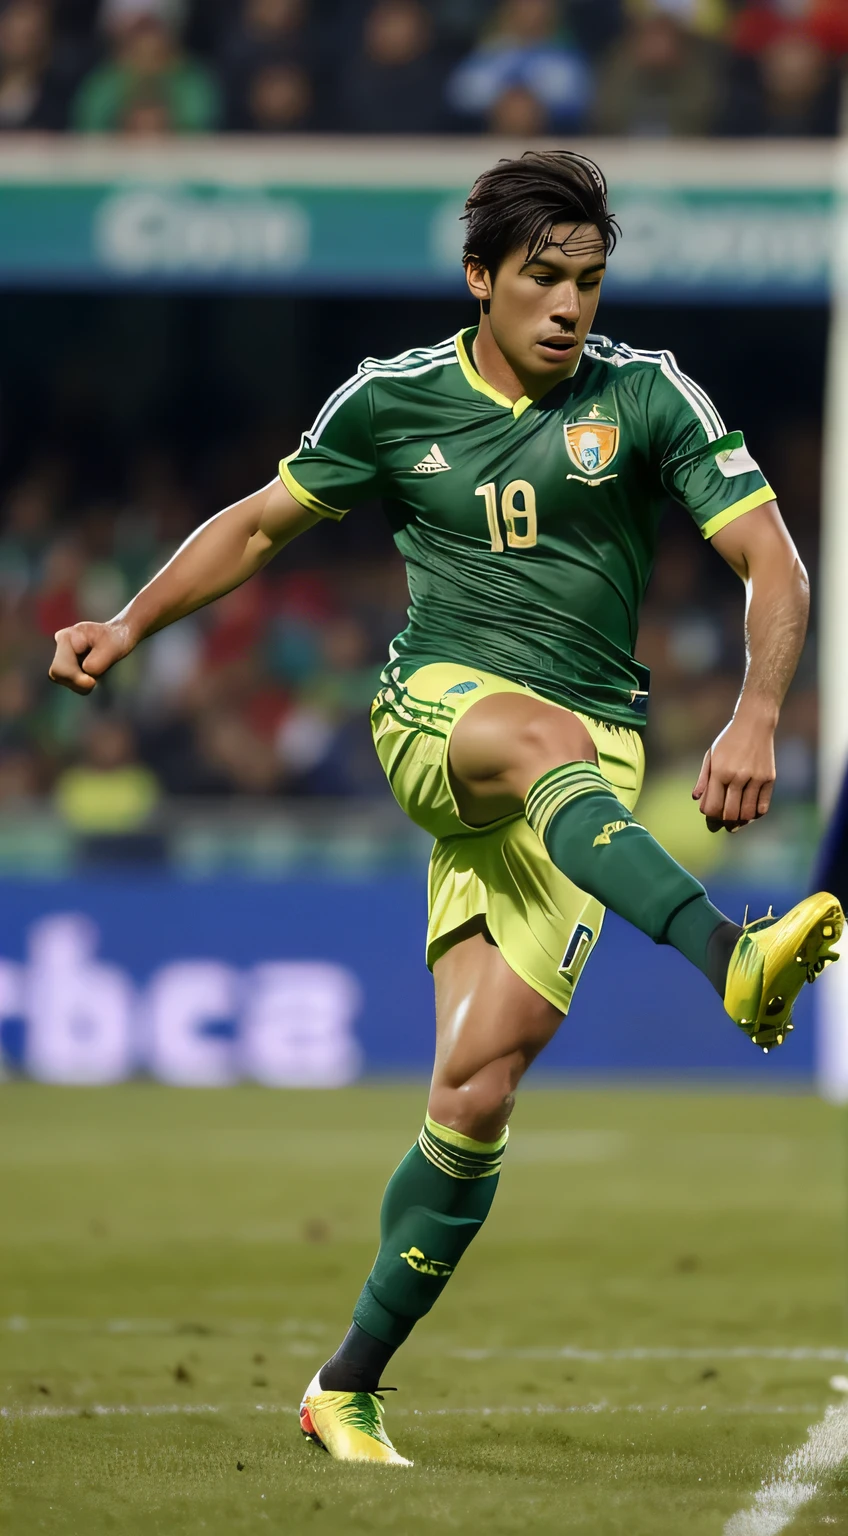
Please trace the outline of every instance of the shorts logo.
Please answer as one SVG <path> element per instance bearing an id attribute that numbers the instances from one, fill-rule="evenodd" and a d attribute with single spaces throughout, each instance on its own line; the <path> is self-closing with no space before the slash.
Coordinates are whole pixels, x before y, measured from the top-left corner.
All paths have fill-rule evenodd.
<path id="1" fill-rule="evenodd" d="M 400 1256 L 418 1273 L 434 1277 L 447 1278 L 453 1273 L 453 1266 L 439 1261 L 426 1258 L 422 1251 L 413 1245 L 408 1251 L 402 1252 Z"/>
<path id="2" fill-rule="evenodd" d="M 638 824 L 630 820 L 618 820 L 604 825 L 603 832 L 595 838 L 592 846 L 596 847 L 600 845 L 609 845 L 612 837 L 617 833 L 627 828 Z"/>
<path id="3" fill-rule="evenodd" d="M 589 417 L 564 426 L 565 443 L 570 459 L 577 469 L 587 476 L 597 476 L 606 470 L 612 463 L 618 451 L 620 435 L 617 423 L 597 419 L 594 414 L 596 406 Z"/>
<path id="4" fill-rule="evenodd" d="M 446 691 L 443 697 L 446 697 L 451 694 L 464 694 L 476 689 L 479 686 L 477 682 L 471 681 L 466 681 L 453 686 Z"/>
<path id="5" fill-rule="evenodd" d="M 558 971 L 572 986 L 576 984 L 586 960 L 592 948 L 595 937 L 594 929 L 580 921 L 574 928 Z"/>

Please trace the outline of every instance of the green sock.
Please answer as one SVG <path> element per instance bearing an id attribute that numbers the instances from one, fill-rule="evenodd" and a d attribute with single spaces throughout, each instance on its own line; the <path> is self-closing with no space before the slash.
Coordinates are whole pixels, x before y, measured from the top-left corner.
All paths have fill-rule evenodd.
<path id="1" fill-rule="evenodd" d="M 465 1251 L 487 1217 L 495 1194 L 508 1131 L 495 1144 L 480 1143 L 427 1118 L 418 1141 L 399 1165 L 387 1186 L 381 1210 L 381 1243 L 374 1266 L 354 1310 L 354 1322 L 367 1333 L 395 1348 L 404 1342 L 416 1322 L 432 1308 Z"/>
<path id="2" fill-rule="evenodd" d="M 675 861 L 619 801 L 595 763 L 575 762 L 547 772 L 529 789 L 525 804 L 526 817 L 545 845 L 552 862 L 579 887 L 659 943 L 672 944 L 722 991 L 709 941 L 728 919 L 708 901 L 704 887 Z"/>

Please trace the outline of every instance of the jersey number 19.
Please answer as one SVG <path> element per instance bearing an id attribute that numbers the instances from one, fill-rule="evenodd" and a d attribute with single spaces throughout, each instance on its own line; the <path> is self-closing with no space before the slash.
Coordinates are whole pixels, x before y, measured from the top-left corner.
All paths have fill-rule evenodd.
<path id="1" fill-rule="evenodd" d="M 533 547 L 537 542 L 537 518 L 535 489 L 529 482 L 518 479 L 507 484 L 502 496 L 499 514 L 496 482 L 490 482 L 475 489 L 475 496 L 484 496 L 492 552 L 503 552 L 505 547 L 503 533 L 505 529 L 507 547 L 517 549 Z M 516 526 L 517 521 L 524 523 L 524 531 L 519 533 Z"/>

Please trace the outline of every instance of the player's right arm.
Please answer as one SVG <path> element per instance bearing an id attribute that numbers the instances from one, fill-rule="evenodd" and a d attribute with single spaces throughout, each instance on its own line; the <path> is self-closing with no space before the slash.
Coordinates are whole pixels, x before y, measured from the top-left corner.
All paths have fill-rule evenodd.
<path id="1" fill-rule="evenodd" d="M 58 632 L 50 678 L 80 694 L 90 693 L 99 678 L 145 638 L 242 584 L 295 537 L 324 518 L 339 522 L 353 504 L 381 491 L 366 365 L 329 398 L 297 450 L 280 463 L 280 477 L 257 493 L 223 510 L 191 535 L 168 563 L 119 615 L 106 623 L 81 622 Z"/>
<path id="2" fill-rule="evenodd" d="M 279 478 L 261 490 L 223 510 L 194 532 L 156 576 L 112 619 L 103 623 L 81 622 L 57 632 L 55 657 L 48 673 L 51 679 L 79 694 L 90 694 L 100 676 L 134 649 L 141 640 L 232 590 L 262 568 L 279 550 L 322 518 L 297 500 Z"/>

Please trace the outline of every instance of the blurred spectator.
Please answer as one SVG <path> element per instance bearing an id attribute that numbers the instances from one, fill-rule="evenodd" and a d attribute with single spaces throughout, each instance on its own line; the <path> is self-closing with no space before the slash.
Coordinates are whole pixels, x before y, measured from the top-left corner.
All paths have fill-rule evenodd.
<path id="1" fill-rule="evenodd" d="M 225 35 L 219 53 L 223 69 L 251 69 L 262 63 L 268 56 L 285 57 L 294 62 L 312 63 L 320 44 L 310 24 L 306 0 L 241 0 L 235 22 Z"/>
<path id="2" fill-rule="evenodd" d="M 730 136 L 764 135 L 775 137 L 802 137 L 835 135 L 838 131 L 840 108 L 840 84 L 838 72 L 821 45 L 813 36 L 801 31 L 787 31 L 773 35 L 754 60 L 739 60 L 720 125 L 722 131 Z"/>
<path id="3" fill-rule="evenodd" d="M 153 772 L 139 762 L 133 730 L 127 722 L 116 716 L 95 716 L 89 722 L 84 741 L 85 757 L 83 761 L 66 769 L 60 776 L 55 787 L 56 808 L 70 827 L 83 833 L 106 834 L 136 832 L 147 824 L 160 799 L 160 787 Z"/>
<path id="4" fill-rule="evenodd" d="M 730 35 L 733 46 L 742 53 L 757 54 L 781 38 L 803 35 L 814 41 L 829 54 L 838 57 L 848 52 L 848 7 L 843 0 L 750 0 L 741 9 L 732 26 Z"/>
<path id="5" fill-rule="evenodd" d="M 586 56 L 594 61 L 607 52 L 624 26 L 626 0 L 569 0 L 567 11 L 570 32 L 578 46 Z"/>
<path id="6" fill-rule="evenodd" d="M 487 115 L 486 126 L 490 132 L 509 137 L 531 139 L 549 134 L 551 127 L 550 115 L 540 98 L 524 86 L 515 85 L 507 88 L 495 99 Z"/>
<path id="7" fill-rule="evenodd" d="M 59 51 L 54 46 L 50 10 L 46 0 L 6 0 L 0 11 L 0 131 L 21 130 L 57 130 L 65 126 L 70 81 L 60 65 Z"/>
<path id="8" fill-rule="evenodd" d="M 104 16 L 111 47 L 111 59 L 93 70 L 82 83 L 73 104 L 73 125 L 82 132 L 178 133 L 207 131 L 215 127 L 221 112 L 217 83 L 205 66 L 183 54 L 170 18 L 171 9 L 164 0 L 112 0 Z"/>
<path id="9" fill-rule="evenodd" d="M 66 128 L 154 139 L 215 129 L 272 134 L 325 131 L 412 134 L 479 131 L 526 140 L 567 131 L 662 137 L 693 135 L 823 136 L 839 131 L 839 62 L 848 55 L 848 0 L 0 0 L 0 132 Z"/>
<path id="10" fill-rule="evenodd" d="M 694 34 L 679 17 L 663 9 L 637 17 L 600 66 L 592 126 L 598 133 L 625 136 L 666 137 L 706 134 L 712 126 L 719 106 L 719 62 L 713 46 Z"/>
<path id="11" fill-rule="evenodd" d="M 33 584 L 37 576 L 46 540 L 49 536 L 52 506 L 49 490 L 44 480 L 32 475 L 13 488 L 4 508 L 3 537 L 0 543 L 0 591 L 17 597 Z"/>
<path id="12" fill-rule="evenodd" d="M 309 22 L 306 0 L 244 0 L 237 21 L 226 36 L 218 53 L 227 102 L 227 126 L 237 131 L 284 132 L 315 127 L 317 88 L 320 77 L 321 44 Z"/>
<path id="13" fill-rule="evenodd" d="M 641 18 L 655 14 L 666 14 L 676 19 L 690 31 L 701 36 L 720 37 L 724 35 L 734 0 L 625 0 L 627 13 L 632 17 Z"/>
<path id="14" fill-rule="evenodd" d="M 50 639 L 58 629 L 76 622 L 78 615 L 78 590 L 85 568 L 82 550 L 76 541 L 69 539 L 55 541 L 47 551 L 35 604 L 35 617 L 38 628 L 42 635 Z"/>
<path id="15" fill-rule="evenodd" d="M 498 9 L 493 31 L 484 38 L 450 78 L 447 93 L 450 104 L 457 113 L 469 120 L 486 121 L 505 92 L 519 90 L 539 100 L 545 120 L 557 129 L 581 129 L 592 97 L 592 78 L 586 58 L 559 28 L 559 9 L 554 0 L 504 0 Z"/>
<path id="16" fill-rule="evenodd" d="M 422 133 L 443 131 L 449 124 L 444 103 L 445 65 L 436 47 L 433 23 L 426 7 L 417 0 L 378 0 L 366 14 L 359 55 L 343 64 L 339 86 L 339 125 L 359 133 Z"/>
<path id="17" fill-rule="evenodd" d="M 131 137 L 151 138 L 168 136 L 175 131 L 175 126 L 168 103 L 157 94 L 147 97 L 140 94 L 130 102 L 116 126 L 121 133 Z"/>
<path id="18" fill-rule="evenodd" d="M 231 126 L 238 130 L 277 133 L 309 130 L 316 125 L 313 81 L 306 70 L 297 64 L 281 60 L 260 65 L 253 73 L 247 84 L 243 100 L 230 119 Z"/>

